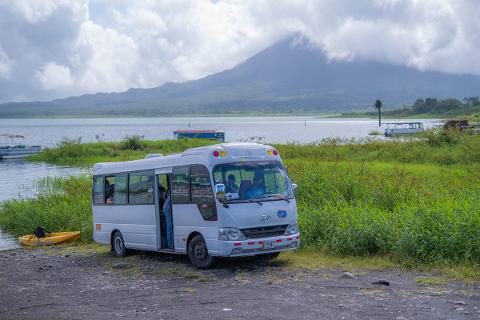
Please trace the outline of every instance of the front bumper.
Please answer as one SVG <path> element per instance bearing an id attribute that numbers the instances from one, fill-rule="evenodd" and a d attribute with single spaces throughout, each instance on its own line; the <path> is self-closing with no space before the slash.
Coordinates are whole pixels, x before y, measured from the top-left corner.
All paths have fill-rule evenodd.
<path id="1" fill-rule="evenodd" d="M 233 257 L 248 256 L 293 250 L 297 249 L 300 245 L 300 235 L 298 232 L 297 234 L 288 236 L 281 236 L 265 238 L 251 239 L 240 241 L 219 241 L 219 256 L 228 257 Z"/>

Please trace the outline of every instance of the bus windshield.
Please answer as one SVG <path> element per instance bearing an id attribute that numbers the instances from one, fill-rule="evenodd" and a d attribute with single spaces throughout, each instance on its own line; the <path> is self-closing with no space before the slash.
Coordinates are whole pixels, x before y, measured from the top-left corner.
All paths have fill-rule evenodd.
<path id="1" fill-rule="evenodd" d="M 214 169 L 214 179 L 216 184 L 224 184 L 226 197 L 225 202 L 234 201 L 234 202 L 255 200 L 259 201 L 278 200 L 287 200 L 293 197 L 291 185 L 285 169 L 279 163 L 265 162 L 243 162 L 239 163 L 232 163 L 217 165 Z"/>

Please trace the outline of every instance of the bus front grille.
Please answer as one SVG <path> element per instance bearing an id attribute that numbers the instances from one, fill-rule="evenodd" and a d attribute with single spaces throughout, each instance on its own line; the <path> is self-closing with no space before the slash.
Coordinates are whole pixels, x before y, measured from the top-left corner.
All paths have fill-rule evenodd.
<path id="1" fill-rule="evenodd" d="M 277 226 L 260 227 L 256 228 L 241 229 L 241 231 L 245 236 L 248 239 L 254 239 L 259 238 L 272 237 L 284 235 L 286 229 L 288 225 L 279 225 Z"/>

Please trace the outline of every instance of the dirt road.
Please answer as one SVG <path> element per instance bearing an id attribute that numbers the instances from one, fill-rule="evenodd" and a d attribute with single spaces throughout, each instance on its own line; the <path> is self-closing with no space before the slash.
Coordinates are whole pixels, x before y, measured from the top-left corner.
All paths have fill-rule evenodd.
<path id="1" fill-rule="evenodd" d="M 456 282 L 422 285 L 416 283 L 423 275 L 396 271 L 368 271 L 345 274 L 343 270 L 331 270 L 311 271 L 291 268 L 279 262 L 257 261 L 225 261 L 213 270 L 201 271 L 194 270 L 184 257 L 155 254 L 138 253 L 124 259 L 113 258 L 108 252 L 77 253 L 62 249 L 19 249 L 0 252 L 0 319 L 112 319 L 116 318 L 137 319 L 383 319 L 480 319 L 480 286 Z"/>

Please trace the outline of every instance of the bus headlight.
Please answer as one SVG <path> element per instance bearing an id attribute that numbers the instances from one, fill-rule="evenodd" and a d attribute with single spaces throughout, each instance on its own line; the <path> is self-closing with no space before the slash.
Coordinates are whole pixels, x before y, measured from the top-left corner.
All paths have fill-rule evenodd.
<path id="1" fill-rule="evenodd" d="M 298 223 L 295 222 L 288 225 L 286 229 L 284 234 L 285 236 L 297 234 L 299 232 Z"/>
<path id="2" fill-rule="evenodd" d="M 219 231 L 219 240 L 236 241 L 242 240 L 246 240 L 245 236 L 243 234 L 239 229 L 235 228 L 220 228 Z"/>

